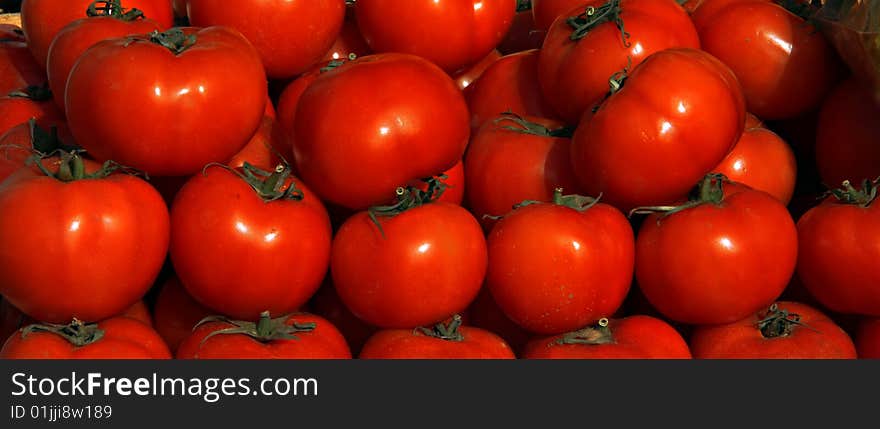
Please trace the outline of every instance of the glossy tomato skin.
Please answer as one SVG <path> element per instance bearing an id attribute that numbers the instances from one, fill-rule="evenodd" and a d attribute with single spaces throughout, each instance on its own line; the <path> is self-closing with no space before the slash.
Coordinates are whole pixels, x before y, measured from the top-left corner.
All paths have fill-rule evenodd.
<path id="1" fill-rule="evenodd" d="M 460 90 L 463 90 L 468 87 L 472 83 L 477 80 L 482 73 L 496 61 L 502 57 L 498 50 L 493 50 L 488 55 L 478 62 L 468 68 L 462 70 L 453 74 L 452 76 Z"/>
<path id="2" fill-rule="evenodd" d="M 463 155 L 469 135 L 467 106 L 460 91 L 449 77 L 433 64 L 418 57 L 402 54 L 381 54 L 363 57 L 321 74 L 301 95 L 295 114 L 293 147 L 297 170 L 305 182 L 325 201 L 356 210 L 384 203 L 400 187 L 410 181 L 439 174 L 453 166 Z"/>
<path id="3" fill-rule="evenodd" d="M 54 323 L 65 323 L 75 318 L 88 322 L 100 320 L 119 314 L 145 294 L 159 273 L 167 253 L 169 237 L 169 220 L 167 208 L 158 192 L 145 181 L 127 174 L 113 174 L 103 179 L 85 179 L 66 183 L 44 175 L 35 168 L 25 168 L 17 171 L 0 185 L 0 236 L 3 242 L 18 242 L 16 247 L 0 246 L 0 291 L 11 303 L 36 320 Z M 53 270 L 34 270 L 33 254 L 40 254 L 43 261 L 53 261 Z M 94 172 L 101 166 L 86 160 L 86 172 Z"/>
<path id="4" fill-rule="evenodd" d="M 277 79 L 289 78 L 301 73 L 320 60 L 333 44 L 342 27 L 345 13 L 345 0 L 250 0 L 241 5 L 247 8 L 247 14 L 236 7 L 230 7 L 227 0 L 189 0 L 186 6 L 191 25 L 203 27 L 222 25 L 234 28 L 244 34 L 260 54 L 268 76 Z"/>
<path id="5" fill-rule="evenodd" d="M 451 74 L 479 61 L 495 48 L 508 32 L 516 12 L 516 0 L 411 0 L 403 2 L 392 0 L 362 0 L 355 4 L 357 20 L 362 34 L 374 52 L 398 52 L 416 55 L 425 58 Z M 418 31 L 413 30 L 414 25 L 418 27 Z"/>
<path id="6" fill-rule="evenodd" d="M 256 320 L 264 310 L 274 314 L 285 314 L 295 310 L 306 302 L 320 286 L 328 267 L 332 232 L 326 209 L 313 193 L 297 179 L 287 178 L 286 187 L 293 183 L 303 194 L 302 200 L 284 199 L 266 202 L 238 175 L 223 168 L 214 167 L 192 177 L 177 194 L 171 209 L 171 259 L 182 284 L 190 295 L 203 305 L 219 313 L 243 320 Z"/>
<path id="7" fill-rule="evenodd" d="M 242 167 L 246 161 L 247 162 L 264 170 L 270 171 L 274 169 L 281 161 L 280 157 L 289 158 L 289 148 L 286 137 L 276 120 L 268 116 L 264 116 L 259 127 L 246 145 L 234 156 L 226 164 L 231 167 L 236 168 Z"/>
<path id="8" fill-rule="evenodd" d="M 603 344 L 558 344 L 564 335 L 560 335 L 532 340 L 527 344 L 521 357 L 525 359 L 692 359 L 688 345 L 679 333 L 672 326 L 657 318 L 641 315 L 635 315 L 619 319 L 610 319 L 608 327 L 614 339 L 613 343 Z"/>
<path id="9" fill-rule="evenodd" d="M 545 33 L 549 30 L 556 19 L 562 15 L 566 15 L 577 7 L 581 7 L 585 9 L 589 3 L 589 0 L 532 0 L 532 7 L 531 12 L 534 18 L 535 25 L 537 30 Z"/>
<path id="10" fill-rule="evenodd" d="M 847 333 L 821 312 L 803 304 L 792 302 L 778 302 L 779 309 L 799 316 L 801 325 L 794 325 L 788 336 L 766 337 L 758 327 L 759 322 L 765 317 L 768 311 L 762 310 L 736 322 L 722 325 L 697 327 L 691 335 L 690 346 L 695 358 L 702 359 L 856 359 L 856 350 L 852 340 Z"/>
<path id="11" fill-rule="evenodd" d="M 378 216 L 382 231 L 372 222 L 366 212 L 359 212 L 347 220 L 340 228 L 334 238 L 331 256 L 331 272 L 335 288 L 345 305 L 358 317 L 374 326 L 406 329 L 433 324 L 465 309 L 478 293 L 486 272 L 487 256 L 485 239 L 479 224 L 465 209 L 449 203 L 435 202 L 410 209 L 393 217 Z"/>
<path id="12" fill-rule="evenodd" d="M 572 162 L 583 191 L 589 195 L 603 194 L 604 201 L 627 211 L 636 206 L 666 205 L 684 197 L 694 184 L 721 162 L 734 146 L 742 133 L 746 115 L 743 97 L 735 77 L 729 68 L 710 55 L 695 49 L 669 49 L 652 55 L 631 73 L 620 90 L 605 101 L 594 115 L 587 113 L 572 138 Z"/>
<path id="13" fill-rule="evenodd" d="M 426 335 L 421 332 L 410 329 L 391 329 L 379 331 L 371 337 L 364 346 L 358 359 L 515 359 L 514 353 L 510 347 L 503 339 L 491 332 L 478 328 L 465 326 L 457 328 L 463 337 L 462 341 L 450 341 Z"/>
<path id="14" fill-rule="evenodd" d="M 154 326 L 157 332 L 165 341 L 172 353 L 175 353 L 180 343 L 192 334 L 193 329 L 199 321 L 213 314 L 211 310 L 204 307 L 189 295 L 176 277 L 170 277 L 162 285 L 155 303 L 153 312 Z"/>
<path id="15" fill-rule="evenodd" d="M 16 38 L 6 38 L 0 34 L 0 95 L 5 95 L 12 91 L 29 86 L 36 86 L 45 84 L 46 80 L 46 71 L 33 58 L 25 42 Z"/>
<path id="16" fill-rule="evenodd" d="M 64 115 L 55 105 L 51 99 L 47 100 L 35 100 L 31 98 L 5 95 L 7 96 L 0 96 L 0 136 L 1 136 L 16 126 L 26 123 L 32 118 L 36 120 L 38 125 L 45 127 L 64 122 Z"/>
<path id="17" fill-rule="evenodd" d="M 296 113 L 300 98 L 307 88 L 323 73 L 324 67 L 328 66 L 330 62 L 322 62 L 301 75 L 285 86 L 278 98 L 276 109 L 277 120 L 285 140 L 286 151 L 283 153 L 293 155 L 292 148 L 294 147 L 293 140 L 295 132 L 295 121 Z"/>
<path id="18" fill-rule="evenodd" d="M 670 48 L 699 48 L 700 44 L 696 31 L 688 16 L 674 0 L 622 0 L 620 16 L 629 35 L 625 45 L 621 30 L 614 23 L 606 22 L 594 28 L 582 39 L 574 41 L 570 39 L 573 29 L 566 23 L 566 17 L 583 14 L 586 6 L 601 7 L 607 0 L 590 0 L 570 10 L 556 21 L 548 32 L 539 55 L 538 74 L 542 93 L 560 118 L 570 125 L 576 125 L 584 114 L 602 101 L 609 91 L 609 80 L 614 74 L 623 70 L 631 59 L 631 69 L 636 67 L 651 54 Z"/>
<path id="19" fill-rule="evenodd" d="M 0 358 L 9 359 L 171 359 L 171 353 L 162 339 L 149 325 L 128 317 L 120 316 L 107 319 L 98 323 L 98 328 L 104 331 L 103 337 L 94 343 L 84 346 L 75 346 L 62 337 L 53 333 L 41 332 L 32 332 L 23 337 L 20 330 L 8 338 L 0 351 Z"/>
<path id="20" fill-rule="evenodd" d="M 328 51 L 324 55 L 322 61 L 344 60 L 348 59 L 352 54 L 358 57 L 367 55 L 373 53 L 360 31 L 355 14 L 353 5 L 347 5 L 343 25 L 335 41 Z"/>
<path id="21" fill-rule="evenodd" d="M 873 99 L 866 85 L 857 80 L 850 78 L 837 86 L 829 95 L 824 102 L 820 112 L 817 129 L 815 154 L 819 173 L 825 185 L 829 187 L 838 187 L 845 180 L 850 180 L 854 184 L 880 177 L 880 123 L 876 119 L 880 114 L 880 106 Z"/>
<path id="22" fill-rule="evenodd" d="M 768 306 L 780 296 L 794 273 L 798 248 L 797 229 L 784 205 L 768 194 L 741 186 L 725 185 L 725 198 L 719 205 L 705 204 L 683 210 L 660 219 L 656 214 L 645 219 L 637 236 L 635 271 L 639 286 L 650 303 L 668 319 L 689 324 L 719 324 L 735 322 Z"/>
<path id="23" fill-rule="evenodd" d="M 864 319 L 859 325 L 855 337 L 855 342 L 858 353 L 859 359 L 880 359 L 880 319 L 875 318 L 873 319 Z"/>
<path id="24" fill-rule="evenodd" d="M 768 129 L 761 127 L 745 128 L 741 137 L 732 150 L 713 171 L 724 175 L 732 181 L 744 184 L 758 190 L 764 191 L 775 197 L 785 205 L 789 203 L 794 192 L 797 178 L 797 162 L 793 150 L 779 135 Z"/>
<path id="25" fill-rule="evenodd" d="M 287 325 L 311 323 L 315 323 L 315 329 L 309 332 L 295 332 L 296 339 L 288 340 L 274 340 L 264 343 L 241 334 L 227 335 L 216 335 L 206 340 L 206 336 L 216 331 L 234 326 L 224 322 L 209 322 L 198 327 L 180 345 L 176 353 L 176 359 L 351 359 L 351 353 L 343 335 L 328 320 L 315 315 L 304 313 L 295 313 L 287 318 Z"/>

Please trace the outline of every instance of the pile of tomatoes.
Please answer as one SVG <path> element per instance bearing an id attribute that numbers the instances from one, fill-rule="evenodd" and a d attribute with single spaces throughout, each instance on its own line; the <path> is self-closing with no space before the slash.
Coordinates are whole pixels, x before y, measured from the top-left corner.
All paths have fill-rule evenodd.
<path id="1" fill-rule="evenodd" d="M 879 358 L 880 343 L 880 107 L 870 88 L 848 69 L 812 19 L 818 9 L 808 1 L 734 0 L 357 0 L 243 1 L 199 0 L 24 0 L 21 27 L 0 26 L 0 176 L 0 334 L 7 338 L 0 355 L 5 358 L 353 358 Z"/>

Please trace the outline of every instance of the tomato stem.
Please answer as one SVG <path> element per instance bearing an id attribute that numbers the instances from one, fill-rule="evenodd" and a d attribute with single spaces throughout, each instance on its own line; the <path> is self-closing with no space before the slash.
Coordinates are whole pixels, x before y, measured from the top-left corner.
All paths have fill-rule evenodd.
<path id="1" fill-rule="evenodd" d="M 39 102 L 48 101 L 52 99 L 52 93 L 46 82 L 45 84 L 38 86 L 32 85 L 22 89 L 13 91 L 8 94 L 8 97 L 15 98 L 23 98 Z"/>
<path id="2" fill-rule="evenodd" d="M 89 17 L 110 17 L 129 22 L 145 17 L 141 10 L 134 8 L 128 10 L 124 9 L 121 3 L 121 0 L 103 0 L 101 1 L 95 1 L 90 4 L 87 9 L 86 14 Z"/>
<path id="3" fill-rule="evenodd" d="M 81 156 L 82 150 L 67 151 L 63 149 L 59 149 L 47 154 L 38 151 L 28 162 L 34 162 L 38 169 L 45 175 L 66 183 L 81 180 L 106 178 L 117 172 L 133 175 L 140 175 L 149 180 L 148 175 L 144 172 L 122 165 L 114 161 L 110 160 L 104 162 L 100 169 L 92 173 L 87 173 L 85 169 L 84 161 Z M 58 171 L 53 173 L 43 164 L 43 160 L 52 157 L 58 157 Z"/>
<path id="4" fill-rule="evenodd" d="M 817 331 L 800 321 L 800 316 L 794 313 L 790 313 L 786 310 L 780 310 L 778 304 L 774 303 L 770 307 L 768 311 L 757 324 L 758 329 L 760 330 L 763 337 L 769 339 L 790 336 L 796 326 L 802 326 L 815 331 Z"/>
<path id="5" fill-rule="evenodd" d="M 519 133 L 539 136 L 544 137 L 555 137 L 572 138 L 574 131 L 574 127 L 562 127 L 552 130 L 540 124 L 529 121 L 521 116 L 508 110 L 508 111 L 501 113 L 501 115 L 493 121 L 496 125 L 505 122 L 512 123 L 499 127 L 505 130 Z"/>
<path id="6" fill-rule="evenodd" d="M 419 327 L 414 330 L 414 333 L 420 333 L 424 335 L 448 341 L 452 341 L 459 342 L 465 340 L 459 329 L 462 324 L 462 317 L 456 313 L 448 324 L 441 322 L 437 324 L 431 329 Z"/>
<path id="7" fill-rule="evenodd" d="M 610 322 L 608 318 L 602 318 L 593 326 L 586 327 L 582 329 L 564 334 L 555 342 L 560 345 L 593 345 L 612 344 L 616 342 L 609 326 Z"/>
<path id="8" fill-rule="evenodd" d="M 388 206 L 375 206 L 368 209 L 367 212 L 370 219 L 378 228 L 383 238 L 385 238 L 384 231 L 378 219 L 379 216 L 388 217 L 394 217 L 406 211 L 435 201 L 440 198 L 447 188 L 445 180 L 449 177 L 443 173 L 442 175 L 420 179 L 424 182 L 428 184 L 427 190 L 422 190 L 413 186 L 399 187 L 395 191 L 398 202 Z"/>
<path id="9" fill-rule="evenodd" d="M 155 29 L 150 35 L 150 41 L 166 48 L 176 55 L 179 55 L 195 44 L 197 40 L 196 34 L 188 35 L 188 36 L 179 28 L 173 28 L 162 33 Z"/>
<path id="10" fill-rule="evenodd" d="M 235 174 L 243 180 L 267 203 L 278 200 L 291 200 L 300 201 L 304 198 L 304 194 L 296 187 L 295 182 L 291 181 L 287 187 L 287 179 L 291 177 L 292 170 L 289 164 L 285 162 L 278 164 L 272 172 L 261 169 L 245 161 L 240 171 L 223 164 L 215 163 L 211 163 L 205 166 L 203 173 L 204 175 L 209 167 L 219 167 Z"/>
<path id="11" fill-rule="evenodd" d="M 289 325 L 287 322 L 291 315 L 287 315 L 273 319 L 268 311 L 264 311 L 257 322 L 232 320 L 224 316 L 209 316 L 201 320 L 194 326 L 193 330 L 207 323 L 217 322 L 232 325 L 231 327 L 214 331 L 203 338 L 200 344 L 204 344 L 210 338 L 217 335 L 233 335 L 238 334 L 245 335 L 261 342 L 267 342 L 279 340 L 299 340 L 295 333 L 315 331 L 317 324 L 313 322 L 301 323 L 293 322 Z"/>
<path id="12" fill-rule="evenodd" d="M 21 329 L 21 336 L 23 340 L 28 335 L 35 332 L 45 332 L 59 335 L 72 344 L 78 347 L 85 346 L 99 341 L 104 335 L 104 331 L 98 328 L 97 323 L 86 324 L 79 320 L 74 318 L 72 322 L 66 325 L 54 324 L 33 324 Z"/>
<path id="13" fill-rule="evenodd" d="M 329 71 L 333 70 L 343 65 L 348 61 L 353 61 L 357 59 L 357 54 L 351 52 L 348 56 L 347 60 L 343 59 L 335 59 L 328 62 L 328 64 L 320 69 L 320 73 L 325 73 Z"/>
<path id="14" fill-rule="evenodd" d="M 632 209 L 627 216 L 631 217 L 637 214 L 649 214 L 662 213 L 657 219 L 658 225 L 662 219 L 679 212 L 706 204 L 720 205 L 724 200 L 723 183 L 729 181 L 723 174 L 715 173 L 710 173 L 704 177 L 700 184 L 695 189 L 694 196 L 686 203 L 679 206 L 651 206 L 639 207 Z"/>
<path id="15" fill-rule="evenodd" d="M 862 207 L 868 207 L 877 199 L 878 193 L 878 188 L 880 188 L 880 176 L 872 181 L 867 179 L 863 181 L 861 189 L 854 188 L 849 180 L 844 181 L 841 189 L 832 189 L 826 194 L 831 194 L 842 204 L 858 205 Z"/>
<path id="16" fill-rule="evenodd" d="M 522 12 L 532 10 L 532 1 L 530 0 L 518 0 L 517 3 L 517 7 L 516 11 L 518 12 Z"/>
<path id="17" fill-rule="evenodd" d="M 625 47 L 630 47 L 629 39 L 630 35 L 625 29 L 624 23 L 620 15 L 621 11 L 620 4 L 620 0 L 611 0 L 599 7 L 588 6 L 583 14 L 567 18 L 567 24 L 574 29 L 570 36 L 570 40 L 576 41 L 581 39 L 587 35 L 590 31 L 602 24 L 608 22 L 613 22 L 621 32 L 622 41 Z"/>

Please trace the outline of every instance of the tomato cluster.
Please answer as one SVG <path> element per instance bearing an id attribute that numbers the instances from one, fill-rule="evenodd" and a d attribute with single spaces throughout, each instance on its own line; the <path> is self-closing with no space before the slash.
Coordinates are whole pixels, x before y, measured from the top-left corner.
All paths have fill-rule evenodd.
<path id="1" fill-rule="evenodd" d="M 880 354 L 880 127 L 880 105 L 867 85 L 849 74 L 830 43 L 809 19 L 817 10 L 806 2 L 759 0 L 299 0 L 247 2 L 248 14 L 217 0 L 24 0 L 21 28 L 0 26 L 0 330 L 3 358 L 266 359 L 578 359 L 877 358 Z"/>

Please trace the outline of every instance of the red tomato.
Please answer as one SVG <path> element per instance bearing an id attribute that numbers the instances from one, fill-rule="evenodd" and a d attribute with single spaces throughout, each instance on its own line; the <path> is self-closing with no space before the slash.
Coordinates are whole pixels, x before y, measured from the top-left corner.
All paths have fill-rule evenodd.
<path id="1" fill-rule="evenodd" d="M 351 359 L 351 353 L 341 333 L 328 321 L 318 316 L 304 313 L 297 313 L 271 320 L 267 314 L 262 315 L 258 322 L 231 321 L 221 317 L 198 326 L 189 337 L 180 344 L 176 354 L 177 359 Z"/>
<path id="2" fill-rule="evenodd" d="M 391 329 L 379 331 L 368 340 L 359 356 L 360 359 L 515 359 L 515 355 L 508 344 L 503 339 L 488 331 L 479 328 L 462 326 L 461 316 L 456 316 L 447 324 L 441 322 L 432 329 L 421 328 L 415 329 Z"/>
<path id="3" fill-rule="evenodd" d="M 739 1 L 719 0 L 723 5 L 710 14 L 699 14 L 701 9 L 712 7 L 714 0 L 705 0 L 694 15 L 694 22 L 699 31 L 702 48 L 718 58 L 733 70 L 742 86 L 749 111 L 764 119 L 781 119 L 790 118 L 806 112 L 818 106 L 837 80 L 842 68 L 833 48 L 815 26 L 781 6 L 766 0 L 749 0 Z"/>
<path id="4" fill-rule="evenodd" d="M 734 75 L 726 66 L 710 55 L 695 49 L 670 49 L 652 55 L 631 73 L 620 90 L 609 97 L 594 114 L 585 115 L 572 140 L 572 162 L 583 191 L 592 195 L 604 194 L 604 201 L 626 210 L 636 206 L 668 204 L 684 197 L 694 184 L 721 162 L 734 146 L 742 134 L 745 118 L 744 101 Z"/>
<path id="5" fill-rule="evenodd" d="M 153 323 L 151 314 L 149 308 L 143 300 L 140 300 L 136 302 L 126 310 L 119 315 L 131 318 L 139 321 L 153 328 Z"/>
<path id="6" fill-rule="evenodd" d="M 543 43 L 544 33 L 536 30 L 535 21 L 530 9 L 525 10 L 519 10 L 514 17 L 511 27 L 504 39 L 498 44 L 497 49 L 502 55 L 506 55 L 533 49 L 539 49 Z"/>
<path id="7" fill-rule="evenodd" d="M 45 87 L 28 87 L 0 97 L 0 136 L 14 127 L 27 122 L 33 117 L 39 125 L 46 127 L 64 122 L 64 115 L 55 105 L 52 101 L 52 94 Z"/>
<path id="8" fill-rule="evenodd" d="M 352 54 L 356 57 L 364 56 L 372 53 L 369 46 L 361 33 L 357 23 L 353 5 L 347 5 L 345 14 L 345 18 L 340 32 L 335 41 L 328 51 L 324 55 L 322 61 L 344 60 L 349 58 Z"/>
<path id="9" fill-rule="evenodd" d="M 662 215 L 652 214 L 643 223 L 636 239 L 636 277 L 643 294 L 659 312 L 669 319 L 690 324 L 719 324 L 735 322 L 768 306 L 781 295 L 793 274 L 797 258 L 797 229 L 785 206 L 767 193 L 732 184 L 725 185 L 722 192 L 720 180 L 709 175 L 698 189 L 699 198 L 681 210 Z"/>
<path id="10" fill-rule="evenodd" d="M 155 329 L 165 341 L 173 354 L 177 349 L 180 343 L 192 334 L 193 328 L 204 318 L 209 316 L 213 313 L 204 307 L 187 294 L 185 290 L 176 277 L 171 277 L 162 285 L 155 303 L 153 316 Z"/>
<path id="11" fill-rule="evenodd" d="M 428 61 L 411 55 L 399 54 L 380 54 L 363 57 L 321 74 L 302 94 L 296 110 L 293 144 L 297 170 L 305 181 L 323 200 L 352 209 L 362 209 L 386 202 L 398 187 L 420 178 L 434 176 L 450 168 L 462 158 L 468 139 L 468 109 L 461 92 L 447 75 Z"/>
<path id="12" fill-rule="evenodd" d="M 825 307 L 838 313 L 880 316 L 880 267 L 877 263 L 880 253 L 880 207 L 876 199 L 880 179 L 873 184 L 868 183 L 857 190 L 850 185 L 843 189 L 834 191 L 835 195 L 807 212 L 798 221 L 799 252 L 798 257 L 798 276 L 808 291 Z"/>
<path id="13" fill-rule="evenodd" d="M 366 342 L 379 329 L 366 323 L 351 313 L 341 300 L 331 282 L 325 282 L 309 303 L 309 307 L 315 314 L 325 318 L 338 328 L 345 338 L 351 349 L 353 355 L 358 354 Z"/>
<path id="14" fill-rule="evenodd" d="M 51 43 L 59 31 L 69 23 L 83 17 L 94 0 L 28 0 L 22 4 L 21 11 L 22 29 L 26 37 L 28 46 L 34 58 L 44 71 L 46 70 L 48 51 Z M 146 17 L 156 21 L 162 30 L 173 26 L 173 13 L 171 3 L 167 0 L 124 0 L 123 6 L 128 9 L 136 8 L 142 11 Z"/>
<path id="15" fill-rule="evenodd" d="M 58 31 L 48 48 L 47 55 L 47 66 L 49 86 L 52 90 L 55 102 L 63 111 L 65 100 L 65 90 L 69 74 L 75 63 L 85 50 L 99 41 L 131 35 L 144 34 L 160 29 L 160 25 L 152 19 L 144 18 L 142 14 L 129 10 L 112 9 L 108 11 L 89 10 L 86 18 L 82 18 L 71 22 Z"/>
<path id="16" fill-rule="evenodd" d="M 849 180 L 853 183 L 859 183 L 864 179 L 872 180 L 880 176 L 880 121 L 876 121 L 880 114 L 880 106 L 873 99 L 866 85 L 854 79 L 849 79 L 837 86 L 825 100 L 820 113 L 816 135 L 816 146 L 815 150 L 818 169 L 825 186 L 837 187 L 845 180 Z"/>
<path id="17" fill-rule="evenodd" d="M 286 159 L 289 155 L 289 150 L 286 137 L 275 119 L 265 115 L 260 126 L 250 140 L 241 151 L 234 156 L 226 164 L 231 167 L 236 168 L 242 167 L 246 161 L 256 167 L 266 170 L 272 170 L 279 164 L 281 155 Z"/>
<path id="18" fill-rule="evenodd" d="M 197 173 L 208 163 L 228 160 L 244 146 L 257 129 L 264 113 L 266 100 L 266 80 L 257 54 L 237 31 L 223 27 L 200 29 L 186 38 L 178 29 L 152 36 L 136 36 L 102 41 L 86 50 L 72 69 L 67 86 L 66 109 L 70 128 L 77 141 L 93 156 L 100 160 L 111 159 L 157 176 L 182 176 Z M 166 37 L 183 50 L 176 53 L 157 42 Z M 132 60 L 139 65 L 131 68 Z"/>
<path id="19" fill-rule="evenodd" d="M 403 2 L 396 0 L 360 0 L 355 3 L 356 15 L 362 34 L 375 53 L 396 52 L 417 55 L 427 59 L 451 74 L 479 61 L 497 46 L 508 32 L 516 12 L 516 0 L 410 0 Z"/>
<path id="20" fill-rule="evenodd" d="M 480 291 L 477 297 L 471 304 L 466 312 L 469 318 L 469 323 L 475 327 L 480 328 L 498 335 L 508 343 L 517 356 L 522 351 L 525 345 L 534 335 L 521 327 L 507 317 L 499 307 L 492 296 L 488 288 L 484 286 Z"/>
<path id="21" fill-rule="evenodd" d="M 498 50 L 493 50 L 484 58 L 469 68 L 455 73 L 452 76 L 459 88 L 459 89 L 463 90 L 479 78 L 482 73 L 496 61 L 502 57 Z"/>
<path id="22" fill-rule="evenodd" d="M 659 319 L 641 315 L 636 315 L 618 319 L 600 319 L 597 324 L 576 331 L 547 338 L 533 340 L 526 345 L 522 358 L 529 359 L 691 359 L 691 354 L 687 344 L 680 334 L 670 325 Z"/>
<path id="23" fill-rule="evenodd" d="M 285 86 L 278 99 L 277 106 L 277 118 L 278 124 L 285 138 L 286 151 L 283 153 L 292 155 L 293 139 L 295 131 L 294 129 L 296 113 L 300 98 L 306 89 L 324 72 L 336 67 L 342 64 L 336 63 L 320 63 Z"/>
<path id="24" fill-rule="evenodd" d="M 0 185 L 0 236 L 3 242 L 16 242 L 17 246 L 0 246 L 0 292 L 15 306 L 34 319 L 54 323 L 61 323 L 76 318 L 86 321 L 97 321 L 120 313 L 142 297 L 150 287 L 161 269 L 168 249 L 169 229 L 168 211 L 159 193 L 143 180 L 128 174 L 117 174 L 93 162 L 74 157 L 71 161 L 67 155 L 62 159 L 47 160 L 44 167 L 56 177 L 45 176 L 36 168 L 21 168 Z M 50 261 L 52 269 L 35 269 L 33 256 L 41 254 L 41 261 Z"/>
<path id="25" fill-rule="evenodd" d="M 609 91 L 609 79 L 629 65 L 631 70 L 652 54 L 670 48 L 699 48 L 700 44 L 696 31 L 688 16 L 674 0 L 589 0 L 570 10 L 557 20 L 547 33 L 538 59 L 538 74 L 542 93 L 561 119 L 574 126 L 585 113 L 602 101 Z M 681 76 L 683 81 L 690 82 L 690 76 L 671 71 L 664 75 L 664 82 L 675 76 Z M 655 88 L 655 92 L 666 93 L 665 84 Z M 569 24 L 567 17 L 573 17 L 578 29 Z M 595 10 L 593 16 L 587 16 L 586 10 Z M 576 34 L 584 33 L 582 38 L 573 40 Z M 615 17 L 619 20 L 620 24 L 616 24 Z"/>
<path id="26" fill-rule="evenodd" d="M 485 216 L 503 216 L 512 210 L 513 206 L 526 200 L 552 201 L 555 189 L 560 187 L 568 191 L 576 191 L 577 187 L 570 159 L 571 138 L 564 136 L 565 132 L 560 122 L 538 118 L 521 118 L 514 115 L 501 115 L 492 123 L 487 123 L 474 137 L 469 145 L 465 159 L 465 175 L 467 186 L 467 197 L 470 209 L 488 231 L 496 221 Z"/>
<path id="27" fill-rule="evenodd" d="M 345 2 L 341 0 L 252 0 L 239 5 L 246 8 L 247 13 L 243 13 L 239 7 L 230 7 L 227 0 L 189 0 L 187 4 L 188 15 L 192 25 L 204 27 L 220 25 L 234 28 L 242 32 L 254 46 L 260 54 L 268 76 L 277 79 L 290 78 L 307 70 L 310 66 L 319 61 L 331 47 L 339 34 L 342 27 L 345 13 Z"/>
<path id="28" fill-rule="evenodd" d="M 167 346 L 162 339 L 150 326 L 132 318 L 120 316 L 110 318 L 94 324 L 84 324 L 76 320 L 69 325 L 50 325 L 46 324 L 32 325 L 22 328 L 7 340 L 0 351 L 0 358 L 9 359 L 170 359 L 171 355 Z"/>
<path id="29" fill-rule="evenodd" d="M 4 95 L 16 90 L 30 86 L 38 86 L 46 84 L 46 70 L 35 62 L 25 42 L 17 37 L 13 38 L 5 35 L 0 35 L 0 94 Z"/>
<path id="30" fill-rule="evenodd" d="M 880 319 L 866 319 L 861 322 L 858 328 L 855 338 L 855 342 L 859 358 L 864 359 L 880 359 Z"/>
<path id="31" fill-rule="evenodd" d="M 533 15 L 536 29 L 541 32 L 545 33 L 549 30 L 556 19 L 561 16 L 565 15 L 577 7 L 584 9 L 590 4 L 590 0 L 532 0 L 532 7 L 531 11 Z M 564 19 L 569 18 L 566 15 Z"/>
<path id="32" fill-rule="evenodd" d="M 701 359 L 856 359 L 856 349 L 848 334 L 829 318 L 817 310 L 805 305 L 793 302 L 778 302 L 766 309 L 752 314 L 741 320 L 723 325 L 697 327 L 692 334 L 690 344 L 694 357 Z"/>

